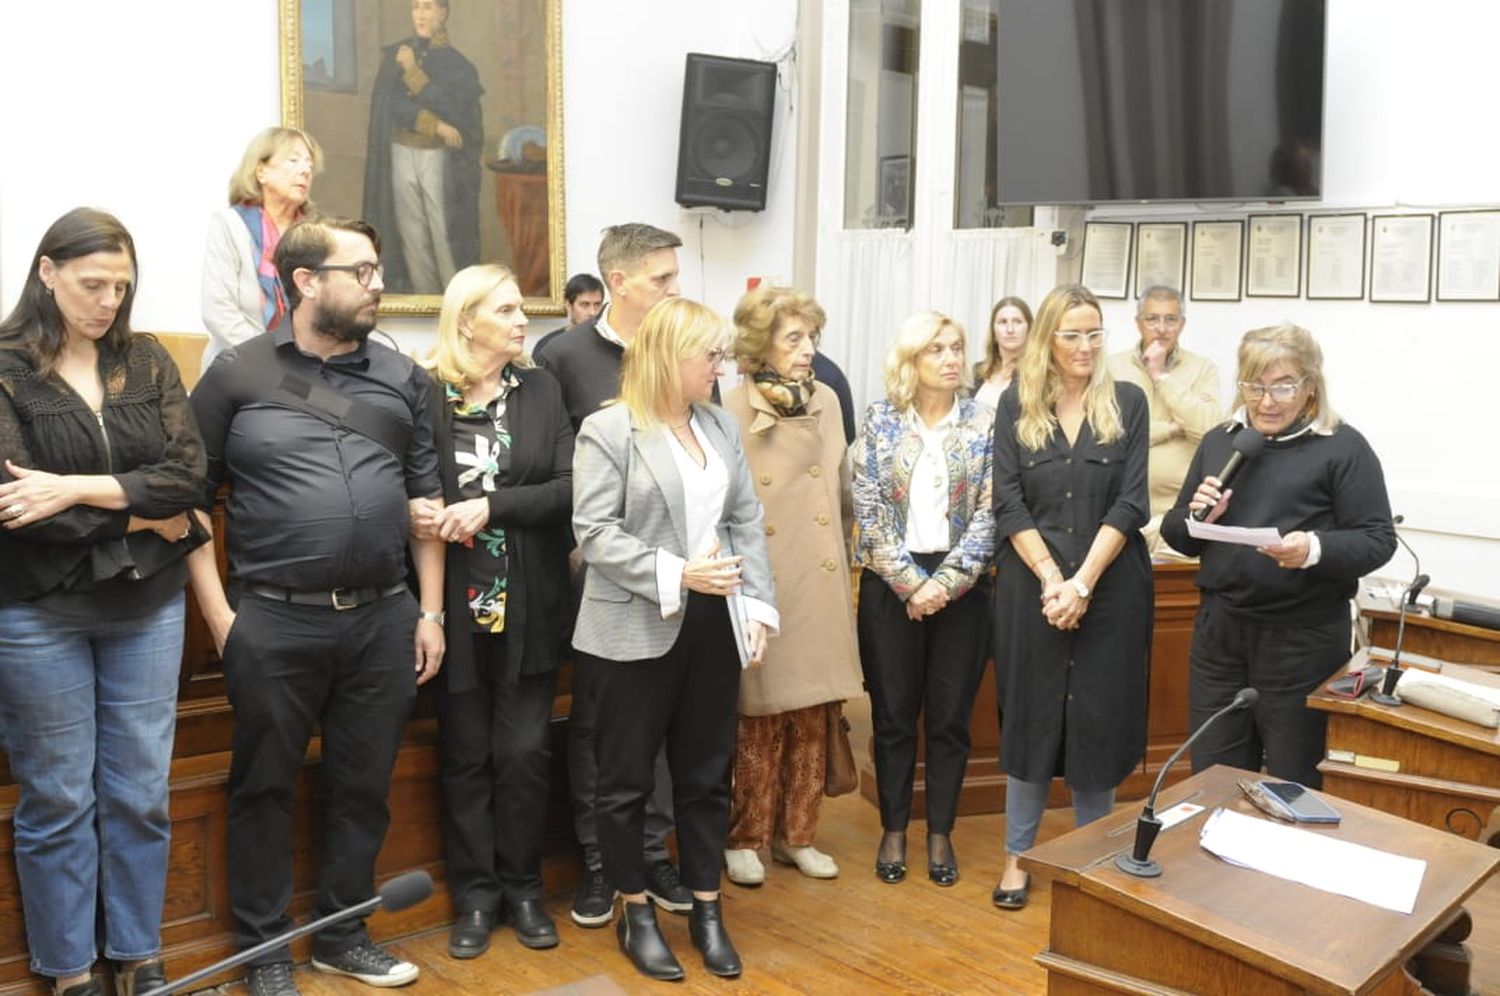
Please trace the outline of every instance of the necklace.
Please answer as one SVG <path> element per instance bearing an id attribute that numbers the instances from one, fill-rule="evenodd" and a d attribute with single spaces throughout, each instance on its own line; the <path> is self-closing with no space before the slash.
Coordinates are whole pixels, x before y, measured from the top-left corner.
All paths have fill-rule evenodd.
<path id="1" fill-rule="evenodd" d="M 691 411 L 685 421 L 676 425 L 668 425 L 675 432 L 687 427 L 692 421 Z"/>

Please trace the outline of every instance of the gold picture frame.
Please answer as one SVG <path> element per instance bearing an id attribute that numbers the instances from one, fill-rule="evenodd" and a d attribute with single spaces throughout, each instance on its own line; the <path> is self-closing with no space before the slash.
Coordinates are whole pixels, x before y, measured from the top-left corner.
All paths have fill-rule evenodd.
<path id="1" fill-rule="evenodd" d="M 464 163 L 448 166 L 450 152 L 433 133 L 432 113 L 386 145 L 383 135 L 396 133 L 384 114 L 372 114 L 377 86 L 388 95 L 402 70 L 386 63 L 422 33 L 414 23 L 413 0 L 279 0 L 282 124 L 307 130 L 323 146 L 325 170 L 314 183 L 313 198 L 320 211 L 370 220 L 382 234 L 387 286 L 381 314 L 432 317 L 440 310 L 444 262 L 415 250 L 409 267 L 401 235 L 412 222 L 397 224 L 387 202 L 366 198 L 366 189 L 383 190 L 392 166 L 377 159 L 371 179 L 371 150 L 427 140 L 440 154 L 444 179 L 454 175 L 461 202 L 475 187 L 475 221 L 462 220 L 448 232 L 452 270 L 472 262 L 503 262 L 517 272 L 529 314 L 563 315 L 562 291 L 566 280 L 561 24 L 561 0 L 491 0 L 453 4 L 446 45 L 460 58 L 447 61 L 469 66 L 482 91 L 476 98 L 481 141 L 463 141 Z M 476 183 L 473 150 L 479 148 Z M 545 134 L 544 152 L 534 141 Z M 444 240 L 430 237 L 428 247 Z"/>

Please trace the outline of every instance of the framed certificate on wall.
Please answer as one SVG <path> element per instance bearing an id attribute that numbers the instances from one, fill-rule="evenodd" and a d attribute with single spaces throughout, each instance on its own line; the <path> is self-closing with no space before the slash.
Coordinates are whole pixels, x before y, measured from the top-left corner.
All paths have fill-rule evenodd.
<path id="1" fill-rule="evenodd" d="M 1170 287 L 1181 293 L 1185 288 L 1187 248 L 1187 224 L 1183 222 L 1151 223 L 1141 222 L 1136 228 L 1136 259 L 1134 296 L 1138 298 L 1148 288 L 1159 285 Z"/>
<path id="2" fill-rule="evenodd" d="M 1085 229 L 1081 282 L 1100 298 L 1124 299 L 1128 296 L 1133 222 L 1087 222 Z"/>
<path id="3" fill-rule="evenodd" d="M 1301 214 L 1262 214 L 1249 216 L 1246 249 L 1245 297 L 1266 297 L 1295 298 L 1301 295 L 1303 219 Z"/>
<path id="4" fill-rule="evenodd" d="M 1191 299 L 1205 301 L 1239 301 L 1241 297 L 1241 279 L 1245 223 L 1239 220 L 1194 222 L 1192 228 L 1191 277 Z"/>
<path id="5" fill-rule="evenodd" d="M 1307 251 L 1307 296 L 1309 300 L 1358 300 L 1364 298 L 1364 268 L 1366 217 L 1363 213 L 1312 215 L 1308 216 Z"/>
<path id="6" fill-rule="evenodd" d="M 1371 302 L 1428 303 L 1431 299 L 1433 232 L 1434 219 L 1430 213 L 1404 215 L 1376 215 L 1371 218 L 1371 263 L 1370 298 Z"/>
<path id="7" fill-rule="evenodd" d="M 1490 210 L 1440 212 L 1438 226 L 1437 301 L 1500 301 L 1500 211 Z"/>

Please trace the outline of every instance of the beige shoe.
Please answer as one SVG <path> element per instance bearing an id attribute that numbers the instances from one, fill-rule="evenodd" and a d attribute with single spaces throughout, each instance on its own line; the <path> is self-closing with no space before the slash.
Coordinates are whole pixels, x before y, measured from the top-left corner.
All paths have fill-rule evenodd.
<path id="1" fill-rule="evenodd" d="M 755 849 L 746 848 L 742 849 L 726 849 L 724 853 L 727 876 L 731 882 L 744 886 L 761 885 L 765 879 L 765 869 Z"/>
<path id="2" fill-rule="evenodd" d="M 814 846 L 794 847 L 778 841 L 772 844 L 771 852 L 774 860 L 781 863 L 795 865 L 805 876 L 821 879 L 831 879 L 838 876 L 839 870 L 835 861 L 828 855 L 819 851 Z"/>

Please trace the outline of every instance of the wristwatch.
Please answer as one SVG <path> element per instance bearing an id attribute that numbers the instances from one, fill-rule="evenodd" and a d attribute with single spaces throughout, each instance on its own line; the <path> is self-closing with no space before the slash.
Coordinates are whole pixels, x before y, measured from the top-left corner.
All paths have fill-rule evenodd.
<path id="1" fill-rule="evenodd" d="M 445 624 L 446 615 L 445 610 L 435 612 L 421 611 L 419 618 L 424 621 L 432 622 L 440 626 Z"/>
<path id="2" fill-rule="evenodd" d="M 1091 590 L 1089 586 L 1076 576 L 1069 581 L 1076 592 L 1081 599 L 1088 599 L 1091 594 Z"/>

